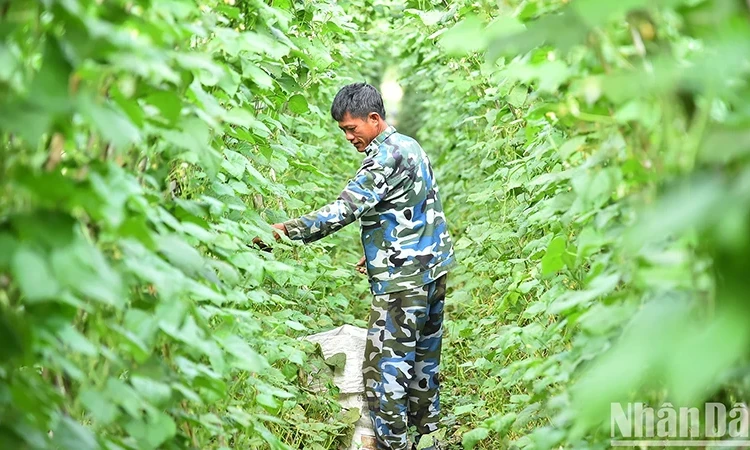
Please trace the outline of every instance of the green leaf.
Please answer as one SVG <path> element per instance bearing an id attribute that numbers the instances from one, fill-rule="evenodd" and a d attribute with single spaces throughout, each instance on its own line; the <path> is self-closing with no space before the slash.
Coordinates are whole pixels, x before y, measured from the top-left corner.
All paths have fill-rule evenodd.
<path id="1" fill-rule="evenodd" d="M 113 269 L 99 250 L 81 240 L 75 244 L 56 248 L 51 254 L 51 264 L 57 279 L 65 287 L 84 296 L 99 302 L 119 308 L 123 307 L 125 303 L 124 297 L 124 290 L 119 273 Z"/>
<path id="2" fill-rule="evenodd" d="M 248 187 L 244 182 L 236 180 L 231 180 L 229 184 L 233 190 L 239 194 L 246 195 L 248 195 L 252 193 Z"/>
<path id="3" fill-rule="evenodd" d="M 433 10 L 434 11 L 423 11 L 416 9 L 405 9 L 404 12 L 415 15 L 420 18 L 420 19 L 425 26 L 430 27 L 438 23 L 446 14 L 445 12 Z"/>
<path id="4" fill-rule="evenodd" d="M 202 271 L 205 266 L 205 261 L 200 253 L 181 238 L 175 235 L 168 235 L 159 237 L 158 243 L 159 251 L 164 254 L 168 261 L 180 269 L 188 276 L 195 277 Z"/>
<path id="5" fill-rule="evenodd" d="M 119 326 L 110 326 L 111 330 L 115 333 L 111 334 L 117 343 L 118 341 L 118 348 L 133 358 L 136 362 L 141 363 L 145 362 L 151 354 L 148 347 L 139 336 L 132 332 Z"/>
<path id="6" fill-rule="evenodd" d="M 559 148 L 559 154 L 561 159 L 565 160 L 567 159 L 581 148 L 586 142 L 586 136 L 578 136 L 570 139 L 563 143 Z"/>
<path id="7" fill-rule="evenodd" d="M 286 10 L 292 10 L 293 8 L 293 4 L 292 0 L 274 0 L 273 5 L 274 9 L 275 8 Z"/>
<path id="8" fill-rule="evenodd" d="M 216 10 L 219 11 L 229 18 L 236 19 L 240 19 L 240 10 L 235 7 L 227 5 L 221 5 L 221 4 L 216 6 Z"/>
<path id="9" fill-rule="evenodd" d="M 489 430 L 483 427 L 479 427 L 468 432 L 463 435 L 462 442 L 464 449 L 469 450 L 473 449 L 477 444 L 488 437 L 489 437 Z"/>
<path id="10" fill-rule="evenodd" d="M 298 331 L 306 331 L 307 327 L 301 323 L 296 321 L 291 320 L 287 320 L 286 322 L 285 320 L 285 325 L 289 326 L 292 329 Z"/>
<path id="11" fill-rule="evenodd" d="M 288 103 L 289 109 L 293 112 L 297 114 L 303 114 L 309 111 L 308 103 L 304 96 L 300 94 L 296 94 L 289 98 Z"/>
<path id="12" fill-rule="evenodd" d="M 591 173 L 580 174 L 572 179 L 572 185 L 575 191 L 583 203 L 587 208 L 591 207 L 596 208 L 603 206 L 610 198 L 621 178 L 621 173 L 619 169 L 611 168 L 607 168 Z"/>
<path id="13" fill-rule="evenodd" d="M 358 422 L 361 418 L 361 408 L 353 408 L 346 410 L 342 418 L 342 420 L 344 423 L 352 425 Z"/>
<path id="14" fill-rule="evenodd" d="M 258 86 L 263 89 L 270 90 L 274 88 L 274 79 L 263 70 L 252 62 L 247 60 L 242 60 L 242 66 L 243 76 L 250 79 Z"/>
<path id="15" fill-rule="evenodd" d="M 246 32 L 241 34 L 244 47 L 249 51 L 255 53 L 263 54 L 274 60 L 279 60 L 288 54 L 290 49 L 286 46 L 280 43 L 273 38 L 267 35 L 254 32 Z"/>
<path id="16" fill-rule="evenodd" d="M 110 378 L 106 381 L 105 394 L 111 401 L 120 406 L 132 417 L 141 417 L 141 409 L 143 405 L 143 401 L 139 395 L 133 390 L 133 388 L 120 379 Z"/>
<path id="17" fill-rule="evenodd" d="M 548 309 L 550 313 L 555 314 L 565 311 L 580 305 L 584 305 L 597 298 L 608 294 L 615 290 L 620 280 L 620 275 L 616 273 L 607 273 L 599 275 L 592 280 L 585 290 L 569 292 L 559 297 L 552 303 Z"/>
<path id="18" fill-rule="evenodd" d="M 543 312 L 547 309 L 547 305 L 541 301 L 537 301 L 530 304 L 528 308 L 523 312 L 522 317 L 527 319 L 531 319 L 535 317 Z"/>
<path id="19" fill-rule="evenodd" d="M 0 80 L 7 82 L 12 78 L 14 73 L 17 69 L 19 61 L 17 57 L 5 46 L 0 47 Z"/>
<path id="20" fill-rule="evenodd" d="M 337 353 L 325 359 L 326 364 L 333 368 L 335 372 L 336 371 L 343 371 L 345 367 L 346 363 L 346 354 L 342 352 L 341 353 Z"/>
<path id="21" fill-rule="evenodd" d="M 44 257 L 42 253 L 25 244 L 21 244 L 17 249 L 13 257 L 11 264 L 12 273 L 22 292 L 26 300 L 30 302 L 50 300 L 60 293 L 60 286 L 53 274 L 47 261 Z"/>
<path id="22" fill-rule="evenodd" d="M 226 159 L 222 164 L 222 167 L 234 177 L 240 179 L 242 178 L 246 170 L 248 162 L 247 158 L 241 154 L 233 150 L 225 149 L 224 152 Z"/>
<path id="23" fill-rule="evenodd" d="M 125 425 L 125 429 L 136 439 L 144 450 L 155 450 L 168 440 L 173 438 L 176 435 L 177 429 L 175 422 L 168 414 L 159 411 L 149 415 L 147 421 L 138 420 L 134 420 Z"/>
<path id="24" fill-rule="evenodd" d="M 37 71 L 33 81 L 29 87 L 29 92 L 33 93 L 31 99 L 37 105 L 44 107 L 47 114 L 66 111 L 70 108 L 69 81 L 73 68 L 67 59 L 59 41 L 52 34 L 45 38 L 45 45 L 41 68 Z"/>
<path id="25" fill-rule="evenodd" d="M 166 405 L 170 398 L 172 393 L 170 385 L 158 381 L 152 378 L 144 376 L 135 375 L 130 378 L 130 381 L 134 388 L 143 398 L 148 399 L 151 404 L 159 407 Z"/>
<path id="26" fill-rule="evenodd" d="M 220 65 L 214 61 L 211 55 L 198 52 L 186 52 L 175 54 L 175 60 L 182 68 L 187 69 L 194 73 L 197 79 L 205 86 L 212 86 L 216 85 L 224 73 Z"/>
<path id="27" fill-rule="evenodd" d="M 48 130 L 52 124 L 53 118 L 43 107 L 27 101 L 14 101 L 16 102 L 3 103 L 0 108 L 0 129 L 17 134 L 28 143 L 33 146 L 36 146 L 40 139 Z"/>
<path id="28" fill-rule="evenodd" d="M 274 396 L 268 393 L 262 392 L 256 396 L 256 400 L 258 404 L 272 411 L 277 410 L 280 405 Z"/>
<path id="29" fill-rule="evenodd" d="M 453 413 L 457 416 L 458 416 L 473 412 L 476 409 L 477 405 L 473 404 L 467 404 L 469 405 L 464 405 L 454 408 Z"/>
<path id="30" fill-rule="evenodd" d="M 118 235 L 123 238 L 133 238 L 137 240 L 147 248 L 153 250 L 156 246 L 154 239 L 155 235 L 151 230 L 144 217 L 132 216 L 124 219 L 117 230 Z"/>
<path id="31" fill-rule="evenodd" d="M 127 98 L 120 90 L 113 86 L 110 91 L 110 95 L 113 103 L 123 111 L 136 128 L 141 129 L 143 128 L 145 121 L 145 115 L 142 106 L 134 99 Z"/>
<path id="32" fill-rule="evenodd" d="M 100 213 L 109 224 L 114 227 L 120 226 L 127 216 L 126 204 L 129 199 L 142 193 L 142 190 L 136 179 L 129 174 L 124 170 L 114 164 L 109 164 L 106 171 L 90 173 L 90 181 L 94 191 L 98 194 L 103 203 Z"/>
<path id="33" fill-rule="evenodd" d="M 245 127 L 253 131 L 257 136 L 265 137 L 269 135 L 270 131 L 266 125 L 255 117 L 252 113 L 245 109 L 239 108 L 234 108 L 226 113 L 224 116 L 224 120 L 229 123 Z"/>
<path id="34" fill-rule="evenodd" d="M 508 15 L 499 15 L 489 23 L 485 30 L 490 40 L 504 37 L 514 35 L 523 31 L 525 28 L 524 24 L 519 21 L 518 18 Z"/>
<path id="35" fill-rule="evenodd" d="M 141 141 L 140 131 L 130 120 L 127 115 L 120 110 L 112 103 L 107 103 L 101 104 L 92 99 L 86 98 L 81 103 L 80 107 L 82 112 L 86 117 L 98 130 L 105 140 L 109 142 L 117 149 L 122 150 Z"/>
<path id="36" fill-rule="evenodd" d="M 493 431 L 501 436 L 505 436 L 511 428 L 517 417 L 517 413 L 506 413 L 506 414 L 494 416 L 486 421 L 487 426 Z"/>
<path id="37" fill-rule="evenodd" d="M 555 236 L 550 243 L 544 256 L 542 259 L 542 272 L 544 276 L 546 276 L 557 272 L 564 267 L 563 255 L 566 250 L 566 240 L 564 236 Z"/>
<path id="38" fill-rule="evenodd" d="M 228 96 L 233 97 L 237 94 L 242 79 L 241 75 L 234 70 L 228 67 L 225 67 L 224 74 L 220 79 L 217 84 L 221 89 L 225 91 Z"/>
<path id="39" fill-rule="evenodd" d="M 180 116 L 182 107 L 182 101 L 174 91 L 155 91 L 146 97 L 145 101 L 159 109 L 162 115 L 167 121 L 170 124 L 175 124 Z"/>
<path id="40" fill-rule="evenodd" d="M 125 314 L 124 323 L 124 328 L 130 331 L 144 342 L 149 343 L 153 341 L 158 327 L 157 321 L 153 314 L 136 308 L 129 308 Z"/>
<path id="41" fill-rule="evenodd" d="M 521 107 L 525 103 L 528 93 L 527 94 L 528 88 L 522 85 L 519 85 L 514 87 L 512 91 L 508 95 L 508 103 L 516 107 Z"/>
<path id="42" fill-rule="evenodd" d="M 88 411 L 95 423 L 102 425 L 107 425 L 113 422 L 117 417 L 119 415 L 117 405 L 101 393 L 95 391 L 90 389 L 85 389 L 80 394 L 78 399 Z"/>
<path id="43" fill-rule="evenodd" d="M 0 342 L 4 342 L 0 349 L 0 360 L 10 362 L 15 358 L 22 357 L 28 346 L 31 341 L 30 331 L 25 319 L 20 313 L 14 312 L 0 306 Z"/>
<path id="44" fill-rule="evenodd" d="M 483 50 L 487 44 L 487 37 L 484 31 L 484 24 L 477 16 L 471 15 L 456 24 L 444 33 L 441 37 L 439 43 L 449 55 L 461 56 L 468 53 Z"/>
<path id="45" fill-rule="evenodd" d="M 215 177 L 218 172 L 221 156 L 210 145 L 211 138 L 209 128 L 205 122 L 197 118 L 184 118 L 180 121 L 182 125 L 182 131 L 174 130 L 166 130 L 162 131 L 161 136 L 168 142 L 180 149 L 187 150 L 189 153 L 180 156 L 189 162 L 201 164 L 211 178 Z"/>
<path id="46" fill-rule="evenodd" d="M 58 336 L 63 343 L 72 351 L 85 355 L 93 357 L 98 355 L 98 348 L 93 344 L 82 334 L 72 326 L 69 326 L 62 329 L 58 334 Z"/>
<path id="47" fill-rule="evenodd" d="M 230 262 L 238 268 L 243 269 L 249 272 L 254 273 L 258 273 L 262 271 L 263 266 L 263 262 L 255 253 L 249 252 L 242 252 L 234 255 L 230 258 Z"/>
<path id="48" fill-rule="evenodd" d="M 259 372 L 265 369 L 269 365 L 264 357 L 259 354 L 248 345 L 246 341 L 235 335 L 231 335 L 223 340 L 222 344 L 228 353 L 235 357 L 234 366 L 240 369 L 252 372 Z"/>
<path id="49" fill-rule="evenodd" d="M 10 266 L 12 259 L 14 253 L 17 246 L 17 242 L 11 235 L 6 233 L 0 232 L 0 271 L 4 270 Z"/>
<path id="50" fill-rule="evenodd" d="M 71 244 L 76 238 L 74 231 L 77 222 L 69 215 L 49 212 L 45 210 L 41 210 L 32 214 L 16 215 L 11 218 L 12 226 L 16 233 L 19 241 L 34 242 L 46 250 Z M 47 189 L 51 189 L 55 186 L 45 186 L 45 189 L 39 192 L 40 195 L 47 194 Z M 61 180 L 57 177 L 52 177 L 52 183 Z M 28 182 L 34 182 L 32 179 Z"/>
<path id="51" fill-rule="evenodd" d="M 53 442 L 57 445 L 60 450 L 98 450 L 100 447 L 93 433 L 69 417 L 62 417 L 54 431 L 53 436 Z"/>
<path id="52" fill-rule="evenodd" d="M 227 112 L 224 117 L 224 120 L 230 123 L 250 128 L 253 123 L 257 120 L 248 110 L 240 108 L 234 108 Z"/>

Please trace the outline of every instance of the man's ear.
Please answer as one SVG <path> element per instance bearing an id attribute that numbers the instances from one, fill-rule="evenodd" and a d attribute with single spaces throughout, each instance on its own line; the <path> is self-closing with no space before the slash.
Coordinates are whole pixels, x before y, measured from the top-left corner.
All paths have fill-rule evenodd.
<path id="1" fill-rule="evenodd" d="M 375 112 L 371 112 L 368 116 L 368 120 L 372 122 L 374 124 L 376 124 L 380 123 L 381 119 L 380 115 L 379 114 Z"/>

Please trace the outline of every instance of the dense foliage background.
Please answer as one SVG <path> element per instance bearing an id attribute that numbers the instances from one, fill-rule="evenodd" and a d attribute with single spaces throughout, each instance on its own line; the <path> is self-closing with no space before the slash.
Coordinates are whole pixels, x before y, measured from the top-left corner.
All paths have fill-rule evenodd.
<path id="1" fill-rule="evenodd" d="M 294 216 L 333 199 L 359 163 L 326 113 L 337 88 L 357 79 L 378 83 L 387 69 L 397 73 L 406 93 L 397 114 L 399 130 L 417 137 L 434 160 L 461 263 L 450 282 L 443 369 L 445 438 L 453 448 L 608 448 L 610 401 L 635 401 L 694 405 L 709 399 L 729 404 L 746 399 L 750 384 L 746 365 L 750 338 L 746 294 L 750 247 L 750 102 L 750 8 L 744 0 L 598 1 L 594 0 L 420 1 L 43 0 L 36 2 L 0 0 L 0 356 L 0 447 L 13 449 L 334 448 L 345 442 L 357 415 L 340 408 L 330 379 L 327 394 L 314 393 L 309 373 L 333 374 L 334 365 L 297 337 L 346 323 L 363 326 L 369 301 L 367 283 L 352 270 L 360 255 L 356 226 L 308 247 L 283 242 L 268 253 L 247 245 L 255 235 L 272 240 L 266 224 Z"/>

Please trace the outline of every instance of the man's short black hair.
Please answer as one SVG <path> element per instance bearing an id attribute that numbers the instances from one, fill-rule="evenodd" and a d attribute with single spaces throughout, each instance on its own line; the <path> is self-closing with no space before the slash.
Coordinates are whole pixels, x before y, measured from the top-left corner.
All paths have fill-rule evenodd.
<path id="1" fill-rule="evenodd" d="M 331 109 L 331 114 L 335 121 L 341 121 L 347 112 L 354 118 L 366 119 L 371 112 L 378 113 L 385 121 L 386 115 L 381 94 L 376 88 L 369 84 L 362 82 L 347 85 L 340 90 L 335 97 Z"/>

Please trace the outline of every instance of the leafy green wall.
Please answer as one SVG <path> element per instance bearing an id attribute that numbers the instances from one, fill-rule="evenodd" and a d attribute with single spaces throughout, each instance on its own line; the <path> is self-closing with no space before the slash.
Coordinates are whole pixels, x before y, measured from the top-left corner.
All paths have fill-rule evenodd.
<path id="1" fill-rule="evenodd" d="M 329 448 L 345 441 L 354 419 L 335 402 L 336 388 L 319 395 L 308 389 L 309 374 L 320 369 L 323 378 L 332 372 L 312 346 L 296 338 L 343 323 L 363 324 L 367 286 L 349 266 L 360 258 L 353 229 L 336 238 L 343 250 L 327 252 L 332 242 L 297 250 L 285 243 L 270 254 L 248 246 L 255 235 L 272 241 L 266 222 L 283 219 L 329 200 L 359 163 L 335 129 L 327 110 L 338 87 L 359 77 L 360 62 L 372 59 L 372 46 L 359 41 L 355 55 L 349 49 L 359 26 L 334 2 L 289 2 L 159 1 L 52 1 L 0 3 L 0 99 L 0 350 L 0 447 L 17 449 L 190 448 Z"/>
<path id="2" fill-rule="evenodd" d="M 730 406 L 747 398 L 748 304 L 744 299 L 748 222 L 747 158 L 748 142 L 748 45 L 750 34 L 750 11 L 743 1 L 660 2 L 659 6 L 646 2 L 460 2 L 411 5 L 396 27 L 401 34 L 393 47 L 406 90 L 406 125 L 434 158 L 462 267 L 453 274 L 444 351 L 444 398 L 448 441 L 467 448 L 609 448 L 610 402 L 647 402 L 657 408 L 665 401 L 676 407 L 718 400 Z"/>

